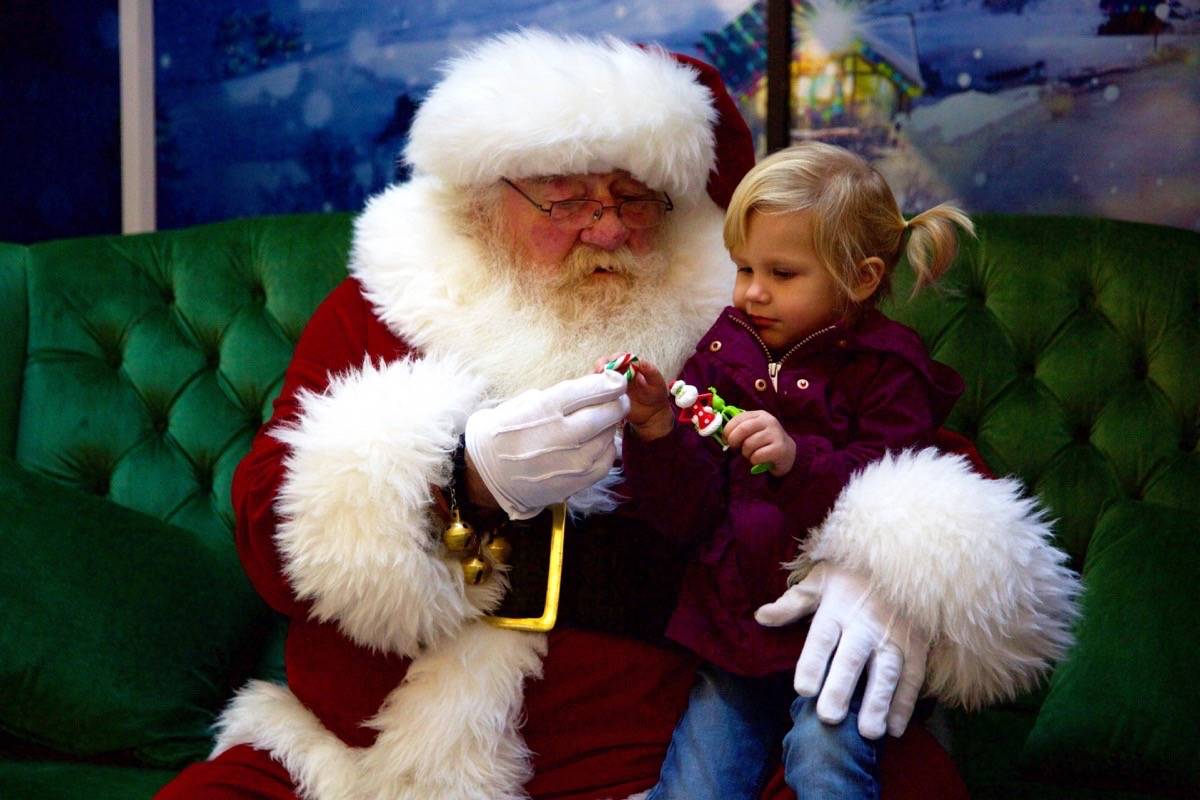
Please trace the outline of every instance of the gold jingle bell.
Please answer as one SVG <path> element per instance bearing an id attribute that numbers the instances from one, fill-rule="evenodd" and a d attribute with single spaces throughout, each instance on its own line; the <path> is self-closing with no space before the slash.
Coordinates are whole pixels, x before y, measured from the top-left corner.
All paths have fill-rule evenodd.
<path id="1" fill-rule="evenodd" d="M 493 563 L 506 564 L 512 551 L 512 545 L 506 537 L 497 534 L 490 537 L 484 545 L 484 549 Z"/>
<path id="2" fill-rule="evenodd" d="M 475 533 L 472 527 L 463 521 L 457 509 L 452 511 L 452 518 L 450 523 L 443 533 L 443 541 L 449 552 L 454 553 L 461 553 L 473 548 L 475 540 Z"/>
<path id="3" fill-rule="evenodd" d="M 471 585 L 478 585 L 489 578 L 493 569 L 490 563 L 483 559 L 477 556 L 473 556 L 462 561 L 462 568 L 466 582 Z"/>

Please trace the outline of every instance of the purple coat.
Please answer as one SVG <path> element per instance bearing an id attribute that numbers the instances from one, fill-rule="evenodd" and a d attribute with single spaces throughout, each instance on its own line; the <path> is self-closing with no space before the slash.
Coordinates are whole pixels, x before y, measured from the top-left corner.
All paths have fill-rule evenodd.
<path id="1" fill-rule="evenodd" d="M 917 333 L 873 310 L 851 327 L 836 325 L 791 349 L 777 363 L 743 313 L 727 307 L 699 343 L 680 377 L 703 392 L 713 386 L 726 402 L 746 410 L 762 409 L 776 416 L 797 443 L 794 468 L 782 478 L 750 474 L 750 462 L 734 451 L 723 452 L 714 440 L 700 437 L 691 425 L 679 422 L 669 436 L 647 443 L 628 431 L 623 444 L 623 466 L 634 509 L 663 534 L 687 545 L 690 559 L 667 635 L 711 663 L 736 674 L 758 676 L 794 669 L 808 626 L 765 628 L 752 619 L 756 608 L 777 598 L 787 586 L 782 563 L 796 557 L 798 541 L 824 518 L 853 473 L 890 450 L 929 445 L 964 387 L 954 370 L 931 359 Z"/>

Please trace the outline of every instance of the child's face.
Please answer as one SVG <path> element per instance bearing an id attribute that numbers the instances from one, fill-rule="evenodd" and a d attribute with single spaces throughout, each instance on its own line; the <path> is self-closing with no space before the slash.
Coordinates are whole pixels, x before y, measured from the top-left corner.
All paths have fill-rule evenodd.
<path id="1" fill-rule="evenodd" d="M 812 333 L 836 321 L 840 316 L 841 289 L 818 259 L 814 247 L 810 214 L 805 211 L 780 214 L 763 214 L 753 210 L 748 218 L 747 235 L 743 246 L 731 252 L 737 271 L 732 304 L 750 317 L 763 341 L 773 350 L 783 350 Z"/>

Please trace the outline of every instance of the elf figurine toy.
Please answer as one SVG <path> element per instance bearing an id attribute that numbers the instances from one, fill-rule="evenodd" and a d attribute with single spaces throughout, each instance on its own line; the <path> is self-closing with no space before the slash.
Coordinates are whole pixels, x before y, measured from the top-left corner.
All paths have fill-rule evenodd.
<path id="1" fill-rule="evenodd" d="M 708 392 L 700 393 L 697 388 L 680 380 L 676 380 L 668 390 L 674 396 L 676 406 L 680 408 L 679 421 L 692 424 L 702 437 L 712 437 L 725 451 L 729 447 L 723 436 L 723 430 L 726 423 L 734 417 L 744 412 L 744 409 L 725 403 L 714 387 L 709 387 Z M 751 473 L 757 475 L 770 471 L 773 467 L 773 463 L 768 462 L 751 466 Z"/>

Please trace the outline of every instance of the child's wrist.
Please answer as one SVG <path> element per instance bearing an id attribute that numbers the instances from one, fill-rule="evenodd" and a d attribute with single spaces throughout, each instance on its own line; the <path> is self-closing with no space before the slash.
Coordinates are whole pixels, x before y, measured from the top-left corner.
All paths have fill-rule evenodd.
<path id="1" fill-rule="evenodd" d="M 778 477 L 782 477 L 790 473 L 795 465 L 796 455 L 796 446 L 794 441 L 789 436 L 785 445 L 785 453 L 779 472 L 774 474 Z M 790 443 L 790 447 L 786 446 Z"/>
<path id="2" fill-rule="evenodd" d="M 669 435 L 674 427 L 674 416 L 667 410 L 657 412 L 641 423 L 630 423 L 631 428 L 643 441 L 652 441 Z"/>

